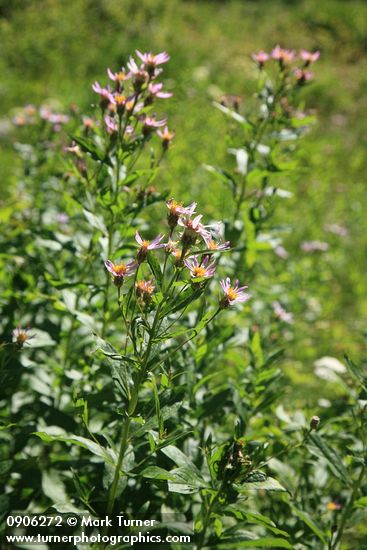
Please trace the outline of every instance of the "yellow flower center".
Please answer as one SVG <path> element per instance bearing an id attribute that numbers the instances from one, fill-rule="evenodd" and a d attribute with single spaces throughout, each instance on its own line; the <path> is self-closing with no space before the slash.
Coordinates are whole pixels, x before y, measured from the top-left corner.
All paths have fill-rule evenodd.
<path id="1" fill-rule="evenodd" d="M 125 264 L 114 264 L 113 268 L 117 276 L 122 276 L 126 274 L 127 270 L 127 268 Z"/>
<path id="2" fill-rule="evenodd" d="M 115 98 L 114 98 L 117 105 L 124 105 L 126 101 L 126 97 L 123 95 L 115 95 Z"/>
<path id="3" fill-rule="evenodd" d="M 238 295 L 237 291 L 230 287 L 227 292 L 227 296 L 230 301 L 234 301 L 236 299 Z"/>
<path id="4" fill-rule="evenodd" d="M 119 81 L 124 81 L 126 77 L 125 73 L 121 71 L 122 72 L 120 72 L 116 75 L 116 79 Z"/>
<path id="5" fill-rule="evenodd" d="M 143 240 L 142 244 L 141 245 L 141 249 L 143 250 L 147 250 L 150 244 L 150 241 L 147 240 Z"/>
<path id="6" fill-rule="evenodd" d="M 17 336 L 17 341 L 19 344 L 23 344 L 28 338 L 27 333 L 25 332 L 20 332 Z"/>
<path id="7" fill-rule="evenodd" d="M 217 250 L 218 246 L 216 242 L 212 240 L 210 241 L 209 241 L 208 245 L 208 249 L 213 250 Z"/>
<path id="8" fill-rule="evenodd" d="M 149 283 L 150 282 L 144 281 L 139 281 L 136 285 L 138 290 L 143 293 L 150 294 L 152 294 L 154 290 L 154 286 Z"/>
<path id="9" fill-rule="evenodd" d="M 183 204 L 173 200 L 169 203 L 169 205 L 170 213 L 174 215 L 177 213 L 177 208 L 181 206 Z"/>
<path id="10" fill-rule="evenodd" d="M 329 502 L 326 507 L 327 507 L 328 512 L 329 511 L 334 511 L 340 508 L 341 507 L 337 505 L 337 504 L 333 502 Z"/>
<path id="11" fill-rule="evenodd" d="M 203 277 L 206 275 L 206 271 L 205 267 L 199 266 L 197 266 L 193 268 L 192 271 L 194 277 Z"/>

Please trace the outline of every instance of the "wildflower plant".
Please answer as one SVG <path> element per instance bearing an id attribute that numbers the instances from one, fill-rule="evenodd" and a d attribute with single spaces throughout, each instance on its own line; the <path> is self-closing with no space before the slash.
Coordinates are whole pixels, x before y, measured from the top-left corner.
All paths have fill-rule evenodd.
<path id="1" fill-rule="evenodd" d="M 319 57 L 318 52 L 296 52 L 276 46 L 270 54 L 262 51 L 251 56 L 260 77 L 254 106 L 242 115 L 238 100 L 215 104 L 231 120 L 229 152 L 236 164 L 228 169 L 207 166 L 233 193 L 232 217 L 224 220 L 222 234 L 206 215 L 204 204 L 186 204 L 158 187 L 157 174 L 175 136 L 161 110 L 173 94 L 165 88 L 162 76 L 169 54 L 136 51 L 122 67 L 107 68 L 106 80 L 93 83 L 93 112 L 84 117 L 74 105 L 66 115 L 47 106 L 39 110 L 28 105 L 14 120 L 20 131 L 28 132 L 29 146 L 17 146 L 24 159 L 24 211 L 13 217 L 7 250 L 14 260 L 7 273 L 7 283 L 15 292 L 5 296 L 2 326 L 7 339 L 1 347 L 4 421 L 0 434 L 4 447 L 2 511 L 18 510 L 89 514 L 96 518 L 123 513 L 130 518 L 158 519 L 163 534 L 181 532 L 192 535 L 195 549 L 241 547 L 339 549 L 352 514 L 355 518 L 365 506 L 366 430 L 364 372 L 349 359 L 342 383 L 348 390 L 348 404 L 336 402 L 325 415 L 286 412 L 284 405 L 284 377 L 279 365 L 283 345 L 297 321 L 282 285 L 277 283 L 272 261 L 261 263 L 263 250 L 275 254 L 279 262 L 289 262 L 289 255 L 271 222 L 277 199 L 288 196 L 272 179 L 293 172 L 292 147 L 313 120 L 299 109 L 298 93 L 311 79 L 310 67 Z M 337 422 L 348 432 L 348 457 L 342 455 L 344 436 L 335 435 Z M 303 251 L 324 251 L 315 241 L 304 242 Z M 16 313 L 31 329 L 17 328 Z M 137 532 L 131 527 L 122 534 Z"/>
<path id="2" fill-rule="evenodd" d="M 297 142 L 307 133 L 315 118 L 302 108 L 302 89 L 314 78 L 309 69 L 319 58 L 321 52 L 295 51 L 276 46 L 270 53 L 262 51 L 252 54 L 252 59 L 258 74 L 257 90 L 253 102 L 248 102 L 248 112 L 242 112 L 241 101 L 232 102 L 231 96 L 224 95 L 215 105 L 230 121 L 228 152 L 235 161 L 234 167 L 224 169 L 206 164 L 206 169 L 215 176 L 231 191 L 233 199 L 232 217 L 226 220 L 226 237 L 239 251 L 237 266 L 244 260 L 249 269 L 252 269 L 261 250 L 266 248 L 266 241 L 259 242 L 261 233 L 265 227 L 269 230 L 269 222 L 273 214 L 276 199 L 287 198 L 291 196 L 290 192 L 279 187 L 278 180 L 286 178 L 295 171 L 294 149 Z M 279 246 L 279 234 L 273 233 L 270 246 Z"/>

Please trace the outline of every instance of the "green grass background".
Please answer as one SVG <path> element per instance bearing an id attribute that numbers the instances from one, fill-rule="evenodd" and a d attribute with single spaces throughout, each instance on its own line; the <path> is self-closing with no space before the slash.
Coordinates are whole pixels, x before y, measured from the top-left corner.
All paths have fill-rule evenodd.
<path id="1" fill-rule="evenodd" d="M 185 201 L 198 200 L 202 211 L 212 218 L 225 218 L 233 206 L 227 196 L 228 192 L 203 169 L 203 163 L 219 165 L 227 162 L 225 137 L 227 124 L 222 114 L 212 106 L 212 100 L 224 92 L 243 96 L 245 106 L 254 89 L 255 69 L 249 54 L 259 49 L 269 50 L 277 43 L 290 48 L 321 49 L 322 57 L 315 66 L 316 82 L 305 91 L 306 101 L 315 109 L 319 121 L 304 141 L 304 147 L 298 155 L 304 170 L 281 185 L 295 192 L 293 198 L 278 209 L 276 221 L 290 224 L 294 229 L 286 239 L 286 246 L 296 260 L 294 273 L 284 273 L 292 292 L 304 286 L 319 304 L 320 312 L 315 322 L 305 321 L 301 306 L 296 312 L 296 330 L 286 368 L 296 387 L 306 387 L 308 391 L 316 389 L 320 382 L 309 375 L 315 358 L 330 354 L 340 358 L 345 350 L 358 360 L 363 350 L 364 316 L 366 312 L 366 259 L 367 225 L 364 200 L 367 163 L 366 147 L 367 137 L 367 3 L 354 1 L 281 1 L 87 0 L 0 0 L 1 55 L 0 60 L 0 163 L 2 175 L 0 183 L 1 194 L 8 197 L 16 183 L 19 163 L 9 135 L 8 120 L 16 108 L 28 103 L 38 104 L 55 99 L 65 106 L 76 104 L 87 113 L 94 98 L 90 84 L 96 79 L 107 82 L 106 67 L 118 69 L 135 49 L 170 52 L 171 60 L 165 71 L 166 87 L 174 92 L 174 98 L 163 105 L 177 136 L 157 185 L 168 188 Z M 331 250 L 325 257 L 313 256 L 297 268 L 300 241 L 313 239 L 328 240 Z M 349 234 L 344 239 L 325 232 L 325 223 L 337 223 L 347 227 Z"/>

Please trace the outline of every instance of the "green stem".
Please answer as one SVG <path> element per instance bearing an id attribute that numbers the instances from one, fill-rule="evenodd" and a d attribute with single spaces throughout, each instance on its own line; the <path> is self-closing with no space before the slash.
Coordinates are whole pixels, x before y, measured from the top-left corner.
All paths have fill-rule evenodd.
<path id="1" fill-rule="evenodd" d="M 131 421 L 131 417 L 135 410 L 137 403 L 140 386 L 144 378 L 155 333 L 155 329 L 159 318 L 159 314 L 160 306 L 158 306 L 156 314 L 153 323 L 147 347 L 141 368 L 133 393 L 132 398 L 129 404 L 128 412 L 128 416 L 125 422 L 118 458 L 115 470 L 114 476 L 109 495 L 106 513 L 110 515 L 113 510 L 120 475 L 120 471 L 127 448 Z"/>
<path id="2" fill-rule="evenodd" d="M 342 539 L 343 534 L 346 524 L 347 520 L 350 518 L 354 503 L 359 491 L 360 487 L 365 475 L 366 465 L 361 468 L 360 474 L 353 484 L 353 489 L 349 501 L 345 507 L 340 521 L 336 536 L 332 544 L 331 549 L 336 550 L 338 546 Z"/>
<path id="3" fill-rule="evenodd" d="M 223 488 L 223 482 L 220 488 L 216 494 L 212 499 L 206 511 L 202 529 L 197 546 L 196 545 L 196 550 L 200 550 L 203 548 L 205 541 L 205 536 L 210 523 L 212 511 L 220 496 L 221 492 Z"/>
<path id="4" fill-rule="evenodd" d="M 108 297 L 111 281 L 111 277 L 108 271 L 106 271 L 106 285 L 104 301 L 103 310 L 102 336 L 104 339 L 107 326 Z M 112 250 L 113 227 L 113 220 L 108 231 L 108 259 L 110 258 Z"/>
<path id="5" fill-rule="evenodd" d="M 106 515 L 110 516 L 113 511 L 120 475 L 122 465 L 123 461 L 128 445 L 128 441 L 131 421 L 131 417 L 127 417 L 124 425 L 121 443 L 113 480 L 109 493 L 108 502 L 107 504 Z"/>

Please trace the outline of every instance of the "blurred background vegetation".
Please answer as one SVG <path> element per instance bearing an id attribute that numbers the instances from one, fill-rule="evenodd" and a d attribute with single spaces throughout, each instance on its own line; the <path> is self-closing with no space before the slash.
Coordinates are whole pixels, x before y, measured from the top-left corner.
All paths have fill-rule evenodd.
<path id="1" fill-rule="evenodd" d="M 305 90 L 305 100 L 316 112 L 318 121 L 304 141 L 302 151 L 298 154 L 301 170 L 280 185 L 295 194 L 277 210 L 276 221 L 292 228 L 285 240 L 285 246 L 295 260 L 293 273 L 283 272 L 283 282 L 289 282 L 289 292 L 296 295 L 306 290 L 313 301 L 314 317 L 305 315 L 303 299 L 295 311 L 295 331 L 290 338 L 285 369 L 299 395 L 312 401 L 320 381 L 311 376 L 314 360 L 325 355 L 341 358 L 344 352 L 361 358 L 366 307 L 366 264 L 367 222 L 364 209 L 367 131 L 367 2 L 327 0 L 284 1 L 106 0 L 0 0 L 1 57 L 0 106 L 1 173 L 0 188 L 2 197 L 1 221 L 5 223 L 12 209 L 19 207 L 12 192 L 18 178 L 20 162 L 14 149 L 10 121 L 17 108 L 29 103 L 37 105 L 50 101 L 66 109 L 72 104 L 87 114 L 95 97 L 90 89 L 92 81 L 106 82 L 106 66 L 116 71 L 136 49 L 169 52 L 172 58 L 165 71 L 166 88 L 174 92 L 174 98 L 164 104 L 172 128 L 176 129 L 176 139 L 157 184 L 186 201 L 198 200 L 201 210 L 214 219 L 225 219 L 233 206 L 226 189 L 204 170 L 203 164 L 225 165 L 228 161 L 226 138 L 227 121 L 211 102 L 225 93 L 241 95 L 245 107 L 254 92 L 256 71 L 249 54 L 260 49 L 269 50 L 278 43 L 287 48 L 320 49 L 322 58 L 315 64 L 316 81 Z M 327 253 L 306 256 L 299 248 L 302 240 L 328 241 L 330 247 Z M 347 228 L 348 234 L 342 237 L 326 231 L 325 224 L 337 224 Z M 281 259 L 277 259 L 278 277 L 284 269 Z"/>

